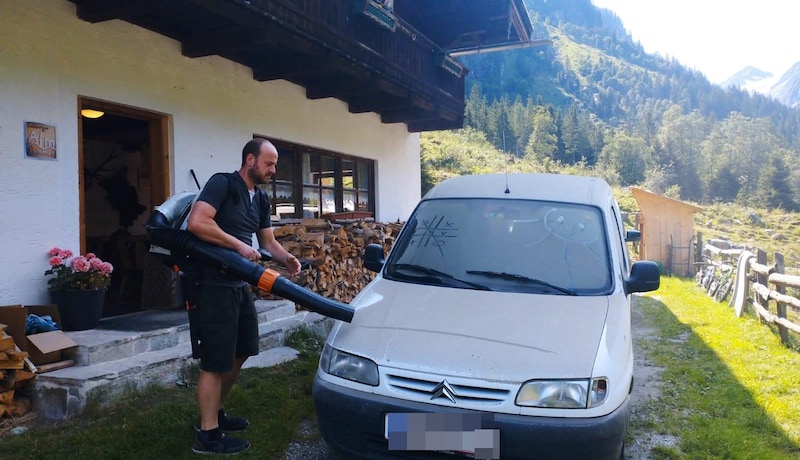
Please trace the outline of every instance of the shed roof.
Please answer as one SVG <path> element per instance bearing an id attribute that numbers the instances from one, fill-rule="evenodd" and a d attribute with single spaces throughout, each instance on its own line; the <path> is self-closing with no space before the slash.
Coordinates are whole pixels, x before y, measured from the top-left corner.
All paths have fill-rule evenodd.
<path id="1" fill-rule="evenodd" d="M 630 189 L 635 198 L 640 204 L 641 209 L 641 202 L 648 199 L 656 202 L 660 202 L 663 204 L 667 204 L 675 205 L 679 207 L 685 207 L 687 211 L 694 212 L 702 212 L 704 208 L 693 204 L 671 198 L 648 191 L 639 188 L 631 187 Z"/>

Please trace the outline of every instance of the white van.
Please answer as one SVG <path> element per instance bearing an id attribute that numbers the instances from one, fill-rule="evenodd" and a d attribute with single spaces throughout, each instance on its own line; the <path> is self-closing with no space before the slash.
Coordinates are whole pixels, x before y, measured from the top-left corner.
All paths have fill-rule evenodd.
<path id="1" fill-rule="evenodd" d="M 638 238 L 638 231 L 626 231 L 610 186 L 600 178 L 542 174 L 499 174 L 456 177 L 442 182 L 425 195 L 405 224 L 386 259 L 380 245 L 368 246 L 364 265 L 379 274 L 351 303 L 356 312 L 351 323 L 337 322 L 328 337 L 312 389 L 321 433 L 331 448 L 350 458 L 452 458 L 456 456 L 511 459 L 621 459 L 623 455 L 633 377 L 630 294 L 655 290 L 659 285 L 659 268 L 654 262 L 630 262 L 626 241 Z"/>

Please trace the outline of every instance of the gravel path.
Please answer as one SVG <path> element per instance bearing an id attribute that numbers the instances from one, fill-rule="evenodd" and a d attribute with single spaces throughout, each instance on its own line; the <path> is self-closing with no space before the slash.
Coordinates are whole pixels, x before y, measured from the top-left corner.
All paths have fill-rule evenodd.
<path id="1" fill-rule="evenodd" d="M 295 440 L 290 443 L 282 459 L 283 460 L 335 460 L 338 458 L 331 453 L 327 445 L 321 438 L 318 431 L 317 425 L 315 420 L 306 420 L 301 423 L 299 428 L 295 435 Z"/>
<path id="2" fill-rule="evenodd" d="M 648 362 L 637 350 L 637 343 L 642 340 L 647 340 L 656 337 L 657 331 L 653 329 L 645 327 L 642 323 L 643 314 L 634 297 L 632 312 L 632 329 L 634 344 L 634 378 L 635 382 L 632 398 L 631 424 L 635 425 L 637 421 L 647 421 L 649 415 L 646 409 L 648 402 L 658 396 L 662 385 L 661 376 L 663 369 Z M 301 424 L 295 436 L 295 440 L 289 445 L 282 460 L 333 460 L 338 459 L 330 451 L 319 435 L 315 420 L 307 420 Z M 651 460 L 650 452 L 652 448 L 658 445 L 665 445 L 672 446 L 677 445 L 677 439 L 662 434 L 650 432 L 639 432 L 631 443 L 626 446 L 626 460 Z"/>
<path id="3" fill-rule="evenodd" d="M 634 295 L 632 311 L 632 333 L 634 341 L 634 388 L 632 394 L 631 424 L 635 427 L 638 422 L 647 422 L 652 417 L 647 410 L 647 405 L 650 400 L 657 398 L 660 393 L 663 382 L 660 377 L 664 369 L 649 362 L 637 348 L 639 341 L 657 338 L 657 330 L 646 327 L 643 323 L 643 313 L 637 302 L 638 298 Z M 652 458 L 650 454 L 651 449 L 657 445 L 674 446 L 678 445 L 678 439 L 673 437 L 653 432 L 640 432 L 634 427 L 636 434 L 632 442 L 626 445 L 626 459 L 633 460 L 648 460 Z M 652 425 L 658 426 L 658 422 Z"/>

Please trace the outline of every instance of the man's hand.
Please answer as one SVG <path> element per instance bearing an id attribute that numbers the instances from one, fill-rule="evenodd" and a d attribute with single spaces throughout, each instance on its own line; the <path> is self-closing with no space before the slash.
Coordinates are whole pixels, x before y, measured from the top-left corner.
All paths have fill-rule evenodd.
<path id="1" fill-rule="evenodd" d="M 284 265 L 289 273 L 289 277 L 293 277 L 300 273 L 301 267 L 301 263 L 294 255 L 288 254 L 284 262 Z"/>
<path id="2" fill-rule="evenodd" d="M 257 249 L 242 243 L 238 248 L 237 251 L 238 254 L 247 259 L 253 261 L 257 261 L 261 260 L 261 255 Z"/>

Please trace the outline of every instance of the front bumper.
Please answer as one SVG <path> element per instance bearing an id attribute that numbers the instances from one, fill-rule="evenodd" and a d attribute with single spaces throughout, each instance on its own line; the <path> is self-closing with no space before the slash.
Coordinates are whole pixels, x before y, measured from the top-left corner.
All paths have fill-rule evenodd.
<path id="1" fill-rule="evenodd" d="M 322 436 L 332 449 L 346 453 L 349 458 L 390 459 L 403 458 L 436 459 L 454 459 L 452 454 L 418 451 L 390 451 L 384 435 L 385 413 L 432 412 L 464 413 L 469 411 L 391 398 L 357 391 L 322 380 L 317 375 L 313 385 L 313 397 Z M 590 418 L 565 418 L 494 414 L 494 428 L 500 430 L 500 454 L 502 459 L 514 460 L 519 459 L 610 459 L 619 460 L 629 419 L 629 397 L 624 403 L 612 413 L 602 417 Z"/>

